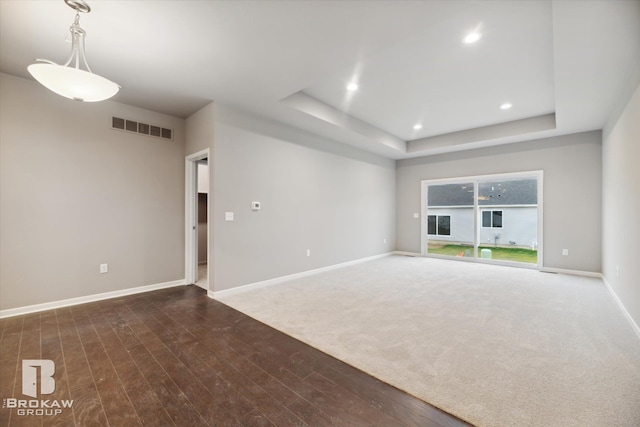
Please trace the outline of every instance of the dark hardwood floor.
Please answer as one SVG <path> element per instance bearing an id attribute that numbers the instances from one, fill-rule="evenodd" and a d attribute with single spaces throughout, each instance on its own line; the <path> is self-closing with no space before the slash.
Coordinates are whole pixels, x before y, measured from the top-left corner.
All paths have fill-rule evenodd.
<path id="1" fill-rule="evenodd" d="M 38 425 L 185 426 L 361 426 L 462 426 L 467 424 L 444 412 L 210 298 L 200 289 L 192 285 L 173 288 L 0 320 L 0 393 L 4 403 L 0 413 L 0 426 Z M 22 359 L 49 359 L 55 362 L 55 393 L 39 395 L 36 399 L 22 394 Z M 52 401 L 73 400 L 72 408 L 63 409 L 59 415 L 29 415 L 29 411 L 51 413 L 58 408 L 10 408 L 19 404 L 10 398 L 25 400 L 25 405 L 34 404 L 28 400 L 48 400 L 47 406 L 55 405 Z"/>

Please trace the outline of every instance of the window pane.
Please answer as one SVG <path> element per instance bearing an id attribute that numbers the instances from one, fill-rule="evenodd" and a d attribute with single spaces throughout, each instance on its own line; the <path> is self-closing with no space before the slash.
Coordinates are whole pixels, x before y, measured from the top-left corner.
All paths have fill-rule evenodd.
<path id="1" fill-rule="evenodd" d="M 502 228 L 502 211 L 493 211 L 493 222 L 492 224 L 494 228 Z"/>
<path id="2" fill-rule="evenodd" d="M 537 205 L 537 179 L 522 179 L 478 182 L 478 204 L 482 206 L 515 205 Z"/>
<path id="3" fill-rule="evenodd" d="M 538 230 L 537 223 L 538 213 L 537 200 L 538 196 L 537 191 L 538 182 L 536 178 L 519 178 L 517 179 L 494 179 L 478 182 L 478 204 L 483 210 L 483 215 L 478 214 L 478 221 L 482 221 L 483 225 L 479 230 L 478 250 L 491 250 L 491 260 L 522 262 L 535 264 L 537 260 L 537 236 Z M 490 227 L 485 227 L 484 211 L 490 213 Z"/>
<path id="4" fill-rule="evenodd" d="M 428 222 L 427 220 L 428 226 L 428 234 L 431 235 L 435 235 L 436 233 L 436 216 L 434 215 L 428 215 Z"/>
<path id="5" fill-rule="evenodd" d="M 438 235 L 444 235 L 448 236 L 451 234 L 450 225 L 450 216 L 439 216 L 438 219 Z"/>
<path id="6" fill-rule="evenodd" d="M 459 183 L 457 184 L 434 184 L 427 187 L 427 204 L 426 208 L 427 222 L 425 231 L 427 240 L 427 253 L 444 256 L 463 257 L 474 257 L 474 226 L 475 222 L 474 203 L 474 183 Z"/>
<path id="7" fill-rule="evenodd" d="M 455 206 L 474 206 L 474 188 L 473 183 L 461 184 L 455 184 L 435 185 L 429 186 L 428 195 L 428 206 L 432 207 Z"/>
<path id="8" fill-rule="evenodd" d="M 491 227 L 491 211 L 483 211 L 482 214 L 482 227 L 489 228 L 487 227 Z"/>
<path id="9" fill-rule="evenodd" d="M 481 177 L 476 182 L 428 184 L 425 189 L 427 224 L 427 234 L 424 239 L 426 253 L 440 256 L 463 257 L 478 257 L 482 250 L 490 256 L 486 259 L 535 264 L 537 260 L 538 214 L 538 179 L 533 177 L 510 179 L 501 176 L 492 177 Z M 478 246 L 475 252 L 474 244 Z M 473 194 L 476 187 L 477 193 Z"/>

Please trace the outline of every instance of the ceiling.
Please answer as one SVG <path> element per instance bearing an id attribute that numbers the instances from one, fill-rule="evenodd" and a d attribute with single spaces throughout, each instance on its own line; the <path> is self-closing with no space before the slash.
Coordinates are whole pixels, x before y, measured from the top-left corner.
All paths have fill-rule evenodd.
<path id="1" fill-rule="evenodd" d="M 81 16 L 81 25 L 87 32 L 87 59 L 93 71 L 123 86 L 113 100 L 184 118 L 213 101 L 285 123 L 301 129 L 395 159 L 406 158 L 521 141 L 602 128 L 624 94 L 634 89 L 640 79 L 640 0 L 467 1 L 89 1 L 93 12 Z M 25 68 L 37 57 L 64 63 L 71 47 L 65 40 L 75 13 L 61 1 L 1 0 L 0 5 L 0 71 L 31 79 Z M 464 44 L 463 38 L 474 30 L 482 35 L 476 43 Z M 348 83 L 358 83 L 357 91 L 347 91 Z M 513 105 L 508 111 L 499 108 L 505 102 Z"/>

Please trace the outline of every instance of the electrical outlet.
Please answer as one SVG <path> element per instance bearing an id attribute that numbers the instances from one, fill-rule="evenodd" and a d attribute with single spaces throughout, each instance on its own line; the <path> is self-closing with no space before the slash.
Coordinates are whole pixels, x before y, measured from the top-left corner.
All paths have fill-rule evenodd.
<path id="1" fill-rule="evenodd" d="M 383 239 L 383 243 L 386 244 L 387 243 L 387 239 L 385 239 L 387 238 Z"/>
<path id="2" fill-rule="evenodd" d="M 568 249 L 563 249 L 562 251 L 562 255 L 564 256 L 568 256 L 569 254 L 569 253 Z"/>
<path id="3" fill-rule="evenodd" d="M 419 219 L 419 213 L 414 213 L 413 216 L 414 219 Z"/>
<path id="4" fill-rule="evenodd" d="M 306 254 L 307 257 L 310 257 L 311 255 L 311 250 L 309 249 L 307 249 Z"/>
<path id="5" fill-rule="evenodd" d="M 225 212 L 225 221 L 234 221 L 234 212 Z"/>
<path id="6" fill-rule="evenodd" d="M 108 273 L 108 264 L 100 264 L 100 270 L 99 268 L 100 274 L 104 274 Z"/>

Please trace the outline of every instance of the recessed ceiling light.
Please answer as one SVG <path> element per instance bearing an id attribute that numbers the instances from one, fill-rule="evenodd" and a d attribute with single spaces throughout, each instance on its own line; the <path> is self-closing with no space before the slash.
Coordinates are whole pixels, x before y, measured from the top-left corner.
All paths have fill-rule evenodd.
<path id="1" fill-rule="evenodd" d="M 421 124 L 417 124 L 413 126 L 413 128 L 414 130 L 418 130 L 422 129 L 422 125 Z"/>
<path id="2" fill-rule="evenodd" d="M 500 106 L 500 109 L 504 110 L 508 110 L 508 109 L 512 108 L 512 104 L 510 103 L 505 103 Z"/>
<path id="3" fill-rule="evenodd" d="M 358 90 L 359 87 L 357 83 L 351 83 L 347 85 L 347 90 L 351 91 L 355 91 Z"/>
<path id="4" fill-rule="evenodd" d="M 477 32 L 472 32 L 465 36 L 465 37 L 463 40 L 465 44 L 471 44 L 476 42 L 481 38 L 481 34 Z"/>

